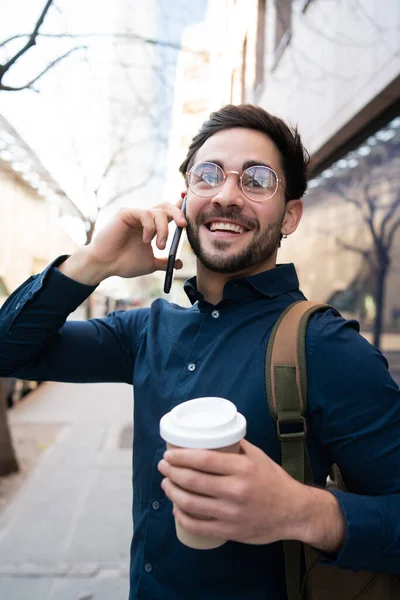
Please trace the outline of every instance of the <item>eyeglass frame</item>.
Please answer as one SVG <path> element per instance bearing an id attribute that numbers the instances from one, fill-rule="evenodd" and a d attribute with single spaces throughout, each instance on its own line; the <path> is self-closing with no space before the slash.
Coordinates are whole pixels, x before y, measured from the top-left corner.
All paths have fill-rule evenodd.
<path id="1" fill-rule="evenodd" d="M 232 173 L 236 174 L 240 177 L 238 181 L 239 189 L 242 191 L 246 198 L 253 202 L 259 203 L 266 202 L 275 196 L 279 188 L 279 184 L 281 184 L 286 194 L 285 188 L 283 186 L 283 179 L 278 177 L 277 173 L 270 167 L 266 165 L 254 165 L 250 166 L 245 169 L 241 173 L 237 171 L 233 170 L 225 172 L 223 168 L 216 163 L 211 162 L 207 161 L 202 161 L 194 164 L 186 173 L 187 183 L 188 187 L 193 194 L 197 197 L 202 198 L 210 198 L 216 195 L 224 186 L 227 179 L 227 175 Z M 247 195 L 243 187 L 242 183 L 242 179 L 244 174 L 248 169 L 262 167 L 268 169 L 275 175 L 276 179 L 276 188 L 272 195 L 264 200 L 255 200 Z M 191 172 L 194 168 L 201 164 L 212 165 L 217 167 L 223 172 L 224 178 L 221 185 L 215 193 L 208 196 L 200 196 L 193 191 L 189 184 L 189 177 Z"/>

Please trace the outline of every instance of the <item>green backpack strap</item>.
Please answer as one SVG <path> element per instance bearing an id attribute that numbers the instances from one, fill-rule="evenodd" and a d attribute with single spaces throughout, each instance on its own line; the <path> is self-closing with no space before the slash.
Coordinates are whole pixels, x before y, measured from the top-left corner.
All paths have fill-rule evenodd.
<path id="1" fill-rule="evenodd" d="M 281 466 L 295 479 L 303 483 L 312 484 L 313 480 L 306 443 L 307 380 L 305 341 L 307 325 L 310 317 L 316 312 L 333 308 L 329 305 L 306 301 L 298 301 L 289 306 L 280 317 L 273 328 L 267 348 L 265 364 L 265 380 L 266 392 L 270 413 L 276 425 L 281 448 Z M 284 541 L 285 571 L 288 600 L 300 600 L 301 596 L 300 566 L 301 558 L 301 543 L 296 541 Z"/>

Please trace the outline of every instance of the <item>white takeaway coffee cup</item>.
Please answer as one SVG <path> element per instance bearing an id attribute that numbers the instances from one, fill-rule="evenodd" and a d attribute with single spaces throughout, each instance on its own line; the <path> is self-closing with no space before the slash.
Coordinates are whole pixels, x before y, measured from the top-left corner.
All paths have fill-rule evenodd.
<path id="1" fill-rule="evenodd" d="M 160 435 L 167 443 L 167 448 L 179 447 L 184 448 L 210 449 L 224 452 L 239 453 L 241 439 L 245 437 L 246 431 L 246 418 L 238 412 L 235 405 L 227 399 L 216 397 L 203 397 L 184 402 L 175 407 L 160 419 Z M 199 549 L 209 549 L 216 548 L 224 544 L 227 540 L 195 535 L 190 533 L 175 523 L 177 536 L 182 543 L 192 548 Z"/>

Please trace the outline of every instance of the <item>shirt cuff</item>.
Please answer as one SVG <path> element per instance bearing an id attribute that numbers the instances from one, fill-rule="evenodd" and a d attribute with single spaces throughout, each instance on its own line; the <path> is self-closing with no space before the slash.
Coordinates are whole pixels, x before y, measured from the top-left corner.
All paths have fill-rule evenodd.
<path id="1" fill-rule="evenodd" d="M 334 556 L 319 551 L 322 563 L 356 571 L 370 569 L 370 566 L 379 555 L 381 547 L 382 523 L 382 517 L 378 501 L 374 497 L 357 495 L 337 490 L 329 490 L 337 499 L 345 519 L 347 530 L 345 541 L 340 552 Z"/>
<path id="2" fill-rule="evenodd" d="M 57 267 L 61 265 L 70 256 L 64 255 L 54 260 L 39 276 L 37 290 L 41 292 L 41 301 L 45 300 L 47 295 L 51 301 L 56 303 L 59 308 L 69 313 L 77 309 L 97 287 L 97 285 L 93 286 L 81 283 L 69 277 L 60 271 Z"/>

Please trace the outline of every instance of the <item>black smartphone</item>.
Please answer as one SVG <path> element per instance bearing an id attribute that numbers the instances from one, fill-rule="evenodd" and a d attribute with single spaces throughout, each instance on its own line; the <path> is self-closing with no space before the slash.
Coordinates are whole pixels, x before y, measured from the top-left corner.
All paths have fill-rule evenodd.
<path id="1" fill-rule="evenodd" d="M 173 276 L 173 272 L 177 254 L 178 248 L 182 233 L 183 229 L 182 227 L 177 226 L 173 237 L 169 253 L 167 267 L 164 284 L 164 293 L 168 293 L 170 292 Z M 182 206 L 182 211 L 186 217 L 186 200 L 187 196 L 185 196 Z"/>

